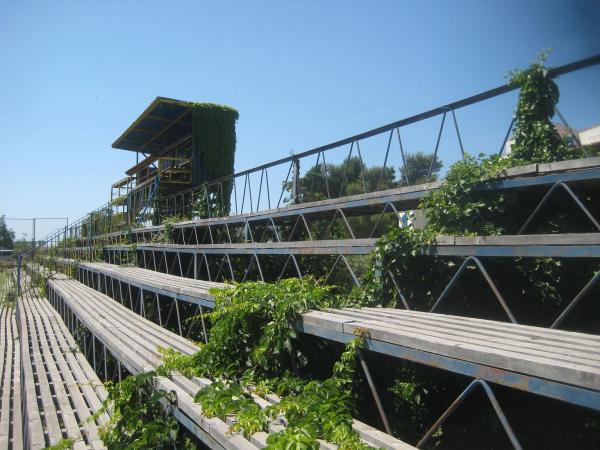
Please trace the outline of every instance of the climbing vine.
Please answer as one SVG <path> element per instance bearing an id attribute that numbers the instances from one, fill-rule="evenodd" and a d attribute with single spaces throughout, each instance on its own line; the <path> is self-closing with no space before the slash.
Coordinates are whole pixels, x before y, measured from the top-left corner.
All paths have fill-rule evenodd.
<path id="1" fill-rule="evenodd" d="M 427 289 L 420 290 L 414 286 L 431 286 L 431 282 L 455 264 L 452 260 L 437 258 L 421 258 L 438 235 L 458 236 L 497 235 L 516 231 L 515 214 L 507 214 L 517 202 L 516 196 L 508 191 L 493 189 L 493 181 L 511 167 L 532 163 L 559 161 L 583 156 L 580 150 L 569 146 L 560 138 L 551 121 L 559 95 L 558 88 L 552 79 L 548 69 L 542 65 L 547 54 L 542 54 L 528 69 L 511 72 L 509 84 L 520 87 L 520 92 L 515 118 L 515 144 L 509 157 L 479 155 L 475 157 L 467 153 L 464 159 L 451 166 L 441 186 L 421 201 L 419 207 L 426 212 L 427 224 L 423 230 L 417 230 L 413 227 L 395 228 L 380 239 L 374 252 L 374 262 L 366 276 L 366 282 L 360 294 L 370 302 L 394 307 L 402 299 L 425 308 L 432 306 L 436 294 Z M 551 261 L 538 260 L 534 265 L 525 260 L 520 260 L 517 265 L 519 271 L 530 274 L 543 272 L 552 276 L 555 266 Z M 544 278 L 540 285 L 549 298 L 556 295 Z M 396 280 L 402 280 L 402 290 L 391 284 L 390 275 Z"/>
<path id="2" fill-rule="evenodd" d="M 446 235 L 490 235 L 501 234 L 504 230 L 497 220 L 515 200 L 511 194 L 501 191 L 484 190 L 480 189 L 483 183 L 498 177 L 506 169 L 514 165 L 514 160 L 510 158 L 502 158 L 496 155 L 489 157 L 480 154 L 478 159 L 466 153 L 465 159 L 454 164 L 447 173 L 442 186 L 423 199 L 419 207 L 426 210 L 428 223 L 426 228 L 427 236 Z"/>
<path id="3" fill-rule="evenodd" d="M 106 413 L 110 413 L 110 420 L 100 431 L 100 437 L 109 450 L 134 449 L 151 449 L 195 448 L 189 440 L 182 437 L 177 420 L 167 412 L 161 401 L 175 402 L 174 394 L 161 391 L 154 388 L 153 381 L 156 372 L 149 372 L 127 377 L 118 384 L 107 383 L 108 396 L 94 416 L 94 420 Z"/>
<path id="4" fill-rule="evenodd" d="M 165 369 L 176 367 L 188 375 L 219 377 L 231 379 L 251 378 L 255 379 L 283 376 L 287 371 L 300 369 L 306 362 L 305 356 L 296 349 L 297 332 L 293 325 L 302 313 L 309 310 L 345 305 L 343 297 L 334 293 L 331 287 L 319 285 L 316 281 L 310 278 L 303 279 L 286 279 L 276 283 L 250 282 L 238 284 L 230 288 L 210 290 L 215 298 L 215 309 L 208 315 L 212 325 L 209 342 L 203 346 L 200 351 L 188 358 L 165 351 Z"/>
<path id="5" fill-rule="evenodd" d="M 231 107 L 207 103 L 195 103 L 193 107 L 193 135 L 195 152 L 199 152 L 201 160 L 201 172 L 203 181 L 208 181 L 216 179 L 232 174 L 234 169 L 236 138 L 235 124 L 239 116 L 238 112 Z M 231 190 L 234 186 L 230 183 L 224 183 L 221 190 L 218 184 L 209 189 L 212 195 L 222 195 L 225 210 L 229 211 Z"/>
<path id="6" fill-rule="evenodd" d="M 268 439 L 270 448 L 287 448 L 292 444 L 308 443 L 318 449 L 317 439 L 325 439 L 338 444 L 345 449 L 365 448 L 351 428 L 352 395 L 351 386 L 354 375 L 356 351 L 362 344 L 364 337 L 359 336 L 348 344 L 339 361 L 335 363 L 331 377 L 324 380 L 306 381 L 300 374 L 308 359 L 298 348 L 297 332 L 294 327 L 301 313 L 313 309 L 351 305 L 357 302 L 335 293 L 332 287 L 319 285 L 314 279 L 284 279 L 277 283 L 248 282 L 212 292 L 215 297 L 215 309 L 209 316 L 212 325 L 210 339 L 195 355 L 185 356 L 171 350 L 163 350 L 164 364 L 158 372 L 165 375 L 175 370 L 189 376 L 209 376 L 220 380 L 201 390 L 196 397 L 206 415 L 223 418 L 234 413 L 238 418 L 231 431 L 240 431 L 247 435 L 266 430 L 269 421 L 282 413 L 288 422 L 288 429 Z M 280 402 L 263 410 L 253 401 L 245 386 L 255 386 L 255 393 L 264 395 L 272 391 L 284 396 Z"/>
<path id="7" fill-rule="evenodd" d="M 200 191 L 194 194 L 194 200 L 192 204 L 192 214 L 194 218 L 205 218 L 220 217 L 228 215 L 229 211 L 229 203 L 223 200 L 224 196 L 220 195 L 220 192 L 217 192 L 213 189 L 209 189 L 205 184 Z"/>
<path id="8" fill-rule="evenodd" d="M 520 92 L 515 116 L 514 143 L 511 150 L 514 159 L 531 163 L 542 163 L 560 160 L 578 158 L 585 156 L 579 148 L 568 148 L 567 143 L 560 136 L 551 120 L 555 113 L 555 107 L 559 100 L 560 94 L 559 89 L 552 77 L 548 68 L 543 65 L 549 52 L 542 52 L 537 59 L 529 68 L 522 70 L 516 70 L 509 73 L 509 85 L 520 88 Z"/>
<path id="9" fill-rule="evenodd" d="M 352 384 L 356 367 L 356 352 L 363 344 L 364 336 L 357 336 L 354 340 L 348 343 L 338 362 L 335 363 L 332 376 L 324 380 L 315 380 L 307 382 L 297 380 L 294 395 L 286 395 L 277 403 L 262 409 L 239 383 L 219 381 L 199 391 L 195 399 L 202 407 L 203 413 L 210 417 L 215 416 L 224 420 L 228 414 L 236 414 L 237 420 L 230 430 L 234 432 L 241 432 L 248 437 L 259 431 L 266 431 L 269 421 L 281 416 L 286 418 L 287 426 L 285 430 L 270 436 L 267 441 L 268 447 L 273 449 L 286 448 L 319 448 L 318 439 L 323 439 L 339 445 L 341 449 L 364 449 L 371 448 L 361 442 L 358 436 L 352 429 Z M 308 447 L 289 447 L 303 445 Z"/>
<path id="10" fill-rule="evenodd" d="M 328 377 L 312 380 L 305 368 L 309 362 L 306 352 L 302 351 L 295 325 L 303 312 L 315 309 L 370 305 L 395 307 L 405 303 L 412 309 L 429 310 L 439 295 L 433 287 L 456 269 L 457 259 L 439 257 L 432 252 L 431 246 L 439 235 L 463 236 L 507 234 L 515 231 L 514 214 L 506 214 L 517 203 L 513 194 L 493 189 L 493 182 L 508 169 L 517 165 L 563 160 L 581 156 L 580 151 L 571 147 L 559 137 L 551 121 L 560 92 L 540 59 L 525 71 L 512 72 L 510 83 L 521 88 L 515 119 L 515 143 L 509 157 L 468 155 L 450 168 L 441 187 L 423 200 L 419 207 L 426 211 L 427 225 L 421 230 L 409 225 L 395 228 L 379 239 L 361 289 L 355 289 L 350 296 L 343 296 L 332 287 L 322 285 L 312 279 L 290 279 L 274 283 L 248 282 L 211 292 L 215 298 L 215 308 L 208 318 L 212 326 L 209 341 L 194 354 L 186 356 L 169 349 L 163 350 L 163 365 L 156 373 L 167 376 L 175 370 L 187 376 L 205 376 L 217 380 L 197 393 L 195 399 L 201 406 L 204 414 L 225 419 L 231 414 L 237 417 L 230 430 L 247 436 L 266 430 L 270 421 L 284 415 L 288 425 L 283 431 L 269 436 L 267 443 L 271 449 L 319 448 L 318 439 L 324 439 L 348 450 L 366 448 L 352 428 L 356 375 L 356 356 L 366 336 L 359 336 L 348 344 Z M 391 373 L 395 378 L 388 388 L 407 423 L 399 425 L 403 430 L 411 428 L 421 431 L 424 423 L 429 420 L 427 403 L 436 391 L 435 384 L 418 376 L 414 368 L 406 366 Z M 561 297 L 552 284 L 561 268 L 553 259 L 516 260 L 514 267 L 516 273 L 531 280 L 548 303 L 558 303 Z M 163 410 L 158 408 L 150 410 L 145 420 L 151 424 L 148 438 L 170 443 L 175 438 Z M 154 399 L 150 386 L 140 382 L 149 391 L 132 399 L 130 387 L 111 396 L 114 406 L 123 403 L 122 417 L 129 415 L 144 402 L 139 399 Z M 215 192 L 206 192 L 207 197 L 199 197 L 200 215 L 213 213 L 217 206 Z M 282 401 L 262 408 L 249 392 L 262 396 L 275 392 Z M 112 421 L 113 431 L 121 427 L 127 436 L 133 436 L 134 428 L 118 417 Z M 223 174 L 232 173 L 233 163 L 227 157 L 214 165 Z M 205 167 L 213 167 L 210 158 L 222 158 L 215 144 L 204 156 Z M 194 109 L 194 126 L 200 126 L 207 110 Z M 171 243 L 172 224 L 166 223 L 162 239 Z M 232 124 L 237 118 L 237 113 L 223 113 Z M 154 429 L 156 422 L 162 425 L 162 433 Z M 235 136 L 226 144 L 235 147 Z M 439 437 L 444 432 L 440 427 L 435 436 Z M 119 437 L 106 434 L 110 441 Z M 133 427 L 140 423 L 132 417 Z M 219 212 L 228 213 L 228 206 Z"/>
<path id="11" fill-rule="evenodd" d="M 76 442 L 72 439 L 66 438 L 63 438 L 56 444 L 47 447 L 46 446 L 44 450 L 71 450 Z"/>
<path id="12" fill-rule="evenodd" d="M 176 224 L 186 219 L 187 218 L 178 215 L 176 216 L 172 216 L 162 219 L 162 230 L 158 234 L 153 235 L 152 240 L 153 243 L 160 243 L 165 244 L 174 243 L 174 236 L 173 234 Z"/>

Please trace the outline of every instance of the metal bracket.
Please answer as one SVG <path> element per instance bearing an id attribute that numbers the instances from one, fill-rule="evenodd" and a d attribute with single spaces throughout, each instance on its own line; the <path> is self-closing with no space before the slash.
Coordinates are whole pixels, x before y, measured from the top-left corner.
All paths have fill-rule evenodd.
<path id="1" fill-rule="evenodd" d="M 563 182 L 557 182 L 550 188 L 538 205 L 525 222 L 516 234 L 522 234 L 527 228 L 547 201 L 558 188 L 561 187 L 567 192 L 577 205 L 593 224 L 599 232 L 600 230 L 600 224 L 589 211 L 567 184 Z"/>
<path id="2" fill-rule="evenodd" d="M 460 277 L 470 262 L 474 263 L 479 269 L 498 301 L 512 323 L 518 323 L 507 304 L 479 259 L 473 256 L 469 256 L 462 264 L 429 312 L 434 312 L 444 299 Z"/>
<path id="3" fill-rule="evenodd" d="M 493 392 L 488 383 L 480 379 L 474 379 L 444 412 L 440 417 L 429 429 L 417 444 L 416 448 L 422 448 L 427 442 L 433 434 L 464 401 L 477 386 L 481 386 L 484 390 L 496 414 L 513 446 L 517 450 L 522 450 L 522 447 L 512 429 Z"/>

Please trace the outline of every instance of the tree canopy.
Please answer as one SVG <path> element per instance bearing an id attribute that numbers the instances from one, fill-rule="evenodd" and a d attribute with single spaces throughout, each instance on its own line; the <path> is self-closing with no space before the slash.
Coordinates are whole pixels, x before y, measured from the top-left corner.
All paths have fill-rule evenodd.
<path id="1" fill-rule="evenodd" d="M 433 181 L 437 180 L 437 176 L 443 165 L 442 161 L 436 155 L 433 166 L 432 168 L 431 163 L 433 158 L 433 154 L 426 154 L 420 151 L 412 154 L 406 154 L 405 158 L 406 166 L 406 171 L 404 166 L 400 166 L 400 185 L 408 185 L 419 184 L 427 182 L 428 174 L 431 167 L 431 177 L 429 177 L 429 181 Z"/>
<path id="2" fill-rule="evenodd" d="M 13 249 L 14 245 L 15 234 L 13 230 L 9 229 L 6 224 L 5 217 L 3 214 L 0 218 L 0 248 L 5 249 Z"/>
<path id="3" fill-rule="evenodd" d="M 310 168 L 300 179 L 300 202 L 316 201 L 325 199 L 357 194 L 379 190 L 389 189 L 403 185 L 425 183 L 433 155 L 420 152 L 406 155 L 406 171 L 402 165 L 399 169 L 400 179 L 396 180 L 396 169 L 392 167 L 375 166 L 367 167 L 359 157 L 352 157 L 339 164 L 316 165 Z M 443 163 L 436 156 L 432 171 L 430 181 L 436 180 Z M 292 182 L 287 182 L 286 188 L 290 193 L 292 189 Z"/>

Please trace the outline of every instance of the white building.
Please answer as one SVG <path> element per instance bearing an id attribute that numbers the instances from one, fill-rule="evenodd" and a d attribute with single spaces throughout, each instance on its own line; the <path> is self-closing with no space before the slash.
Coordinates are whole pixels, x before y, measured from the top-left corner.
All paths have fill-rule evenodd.
<path id="1" fill-rule="evenodd" d="M 570 130 L 562 124 L 555 123 L 554 125 L 560 136 L 567 139 L 572 145 L 577 145 L 573 141 L 573 133 L 577 138 L 582 146 L 591 146 L 600 150 L 600 124 L 580 130 L 572 129 Z M 502 155 L 510 155 L 514 139 L 510 139 L 506 143 Z"/>
<path id="2" fill-rule="evenodd" d="M 600 124 L 596 125 L 579 131 L 579 139 L 582 145 L 593 146 L 600 149 Z"/>

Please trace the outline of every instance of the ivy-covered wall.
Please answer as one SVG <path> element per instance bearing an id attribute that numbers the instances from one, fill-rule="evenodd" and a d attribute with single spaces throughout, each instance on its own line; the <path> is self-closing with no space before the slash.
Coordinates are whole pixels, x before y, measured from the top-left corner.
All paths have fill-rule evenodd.
<path id="1" fill-rule="evenodd" d="M 236 143 L 235 124 L 239 116 L 238 112 L 229 106 L 217 105 L 213 103 L 195 103 L 193 107 L 193 143 L 194 149 L 192 163 L 193 182 L 195 185 L 228 175 L 232 174 L 235 161 L 235 147 Z M 221 188 L 223 194 L 221 207 L 227 214 L 229 211 L 229 200 L 233 187 L 233 183 L 224 183 Z M 216 197 L 220 188 L 216 186 L 205 194 L 211 197 Z M 213 199 L 209 198 L 208 204 Z"/>
<path id="2" fill-rule="evenodd" d="M 233 173 L 234 167 L 236 143 L 236 132 L 235 125 L 239 115 L 237 111 L 231 107 L 209 103 L 196 103 L 193 107 L 193 134 L 194 156 L 193 168 L 194 178 L 193 183 L 197 184 L 231 174 Z M 232 187 L 223 185 L 225 198 L 229 198 Z"/>

